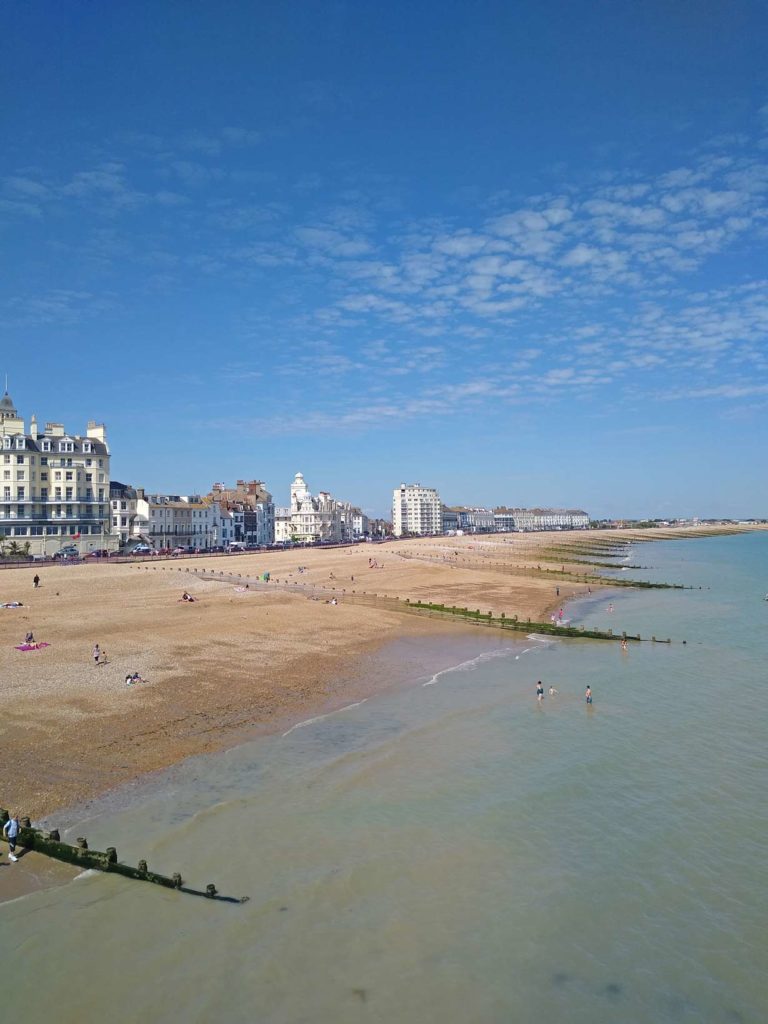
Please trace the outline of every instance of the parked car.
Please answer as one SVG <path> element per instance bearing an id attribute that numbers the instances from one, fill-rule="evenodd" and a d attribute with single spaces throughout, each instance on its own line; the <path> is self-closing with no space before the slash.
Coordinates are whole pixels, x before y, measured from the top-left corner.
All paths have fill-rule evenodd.
<path id="1" fill-rule="evenodd" d="M 135 547 L 126 553 L 130 555 L 149 555 L 154 553 L 154 549 L 148 545 L 144 544 L 140 544 Z"/>
<path id="2" fill-rule="evenodd" d="M 177 546 L 172 549 L 171 552 L 172 555 L 187 554 L 187 548 L 182 546 Z"/>
<path id="3" fill-rule="evenodd" d="M 53 554 L 53 558 L 58 560 L 61 559 L 72 559 L 80 557 L 80 552 L 76 546 L 64 546 Z"/>
<path id="4" fill-rule="evenodd" d="M 104 558 L 109 557 L 110 552 L 106 549 L 101 549 L 89 552 L 85 557 L 92 558 Z"/>

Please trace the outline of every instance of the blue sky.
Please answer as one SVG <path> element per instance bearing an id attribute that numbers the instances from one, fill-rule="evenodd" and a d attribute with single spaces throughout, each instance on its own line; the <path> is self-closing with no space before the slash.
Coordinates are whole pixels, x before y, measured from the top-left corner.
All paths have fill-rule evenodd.
<path id="1" fill-rule="evenodd" d="M 91 417 L 107 423 L 116 477 L 153 490 L 204 492 L 214 480 L 262 477 L 281 503 L 294 473 L 379 515 L 388 512 L 393 487 L 406 480 L 437 486 L 447 503 L 580 506 L 594 515 L 768 515 L 765 457 L 768 413 L 768 16 L 764 3 L 693 0 L 631 2 L 321 3 L 154 2 L 104 5 L 33 2 L 5 7 L 0 59 L 2 90 L 0 343 L 12 395 L 21 411 L 80 430 Z"/>

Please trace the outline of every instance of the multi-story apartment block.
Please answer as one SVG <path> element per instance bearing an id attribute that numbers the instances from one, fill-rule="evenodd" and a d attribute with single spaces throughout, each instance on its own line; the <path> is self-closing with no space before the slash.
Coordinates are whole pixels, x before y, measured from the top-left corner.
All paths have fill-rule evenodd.
<path id="1" fill-rule="evenodd" d="M 186 496 L 153 494 L 147 496 L 143 489 L 138 489 L 137 512 L 134 524 L 134 537 L 143 541 L 158 550 L 172 549 L 177 546 L 199 548 L 207 548 L 219 543 L 217 534 L 218 510 L 199 495 Z"/>
<path id="2" fill-rule="evenodd" d="M 458 532 L 459 528 L 459 519 L 458 512 L 454 509 L 442 505 L 441 518 L 443 534 L 454 534 Z"/>
<path id="3" fill-rule="evenodd" d="M 361 539 L 370 535 L 370 521 L 368 516 L 358 508 L 352 508 L 352 531 L 354 539 Z"/>
<path id="4" fill-rule="evenodd" d="M 467 533 L 486 533 L 495 532 L 496 526 L 494 512 L 490 509 L 471 507 L 455 506 L 450 509 L 456 513 L 458 521 L 457 529 Z"/>
<path id="5" fill-rule="evenodd" d="M 274 529 L 275 543 L 288 544 L 292 541 L 292 517 L 290 507 L 275 507 Z"/>
<path id="6" fill-rule="evenodd" d="M 589 517 L 587 513 L 581 510 L 551 509 L 520 509 L 498 508 L 493 511 L 497 532 L 532 531 L 540 531 L 562 529 L 586 529 L 589 525 Z"/>
<path id="7" fill-rule="evenodd" d="M 406 534 L 433 535 L 442 534 L 442 502 L 436 489 L 424 487 L 420 484 L 402 484 L 393 491 L 393 529 L 395 536 L 402 536 Z"/>
<path id="8" fill-rule="evenodd" d="M 110 485 L 110 454 L 104 425 L 89 421 L 85 436 L 66 433 L 63 424 L 50 422 L 40 431 L 35 417 L 31 416 L 29 433 L 7 390 L 0 403 L 0 539 L 29 545 L 30 554 L 53 554 L 64 544 L 75 543 L 83 553 L 111 546 L 109 497 Z"/>
<path id="9" fill-rule="evenodd" d="M 271 495 L 266 489 L 262 481 L 250 481 L 238 480 L 236 488 L 227 488 L 223 483 L 215 483 L 206 499 L 233 514 L 235 534 L 231 539 L 250 545 L 271 545 L 275 539 L 275 508 Z"/>
<path id="10" fill-rule="evenodd" d="M 112 535 L 118 539 L 118 543 L 122 547 L 133 537 L 134 525 L 137 513 L 137 507 L 138 493 L 136 489 L 128 485 L 113 480 L 110 485 L 111 527 Z"/>

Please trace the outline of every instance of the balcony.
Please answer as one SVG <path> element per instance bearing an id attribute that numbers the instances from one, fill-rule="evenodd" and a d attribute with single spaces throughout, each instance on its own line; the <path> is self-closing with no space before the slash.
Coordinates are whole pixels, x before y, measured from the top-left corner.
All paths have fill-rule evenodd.
<path id="1" fill-rule="evenodd" d="M 35 522 L 59 522 L 63 521 L 78 522 L 104 522 L 108 519 L 108 515 L 97 515 L 93 514 L 87 515 L 81 515 L 74 512 L 70 515 L 62 514 L 53 514 L 35 513 L 20 515 L 14 512 L 7 513 L 0 511 L 0 521 L 9 522 L 13 521 L 26 523 Z"/>

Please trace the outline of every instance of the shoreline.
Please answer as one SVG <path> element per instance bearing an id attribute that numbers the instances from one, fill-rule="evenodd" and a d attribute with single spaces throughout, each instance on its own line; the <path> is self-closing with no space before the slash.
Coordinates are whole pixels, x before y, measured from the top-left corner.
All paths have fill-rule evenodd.
<path id="1" fill-rule="evenodd" d="M 205 581 L 188 566 L 89 566 L 48 569 L 31 605 L 0 612 L 0 637 L 6 640 L 0 694 L 0 738 L 10 764 L 1 798 L 35 820 L 87 808 L 93 801 L 197 755 L 216 753 L 397 684 L 398 672 L 390 664 L 389 681 L 370 667 L 386 647 L 432 636 L 445 645 L 492 646 L 515 643 L 514 637 L 391 610 L 392 598 L 471 600 L 495 610 L 512 607 L 544 619 L 561 606 L 587 599 L 584 582 L 546 578 L 547 569 L 532 570 L 529 562 L 567 544 L 587 547 L 598 544 L 683 539 L 683 534 L 637 537 L 637 531 L 592 531 L 550 534 L 423 539 L 325 552 L 321 549 L 276 552 L 276 557 L 238 556 L 232 567 L 250 575 L 266 565 L 284 589 L 243 594 L 235 584 Z M 18 653 L 9 643 L 33 618 L 37 637 L 65 621 L 65 636 L 44 652 Z M 16 569 L 0 573 L 0 599 L 8 600 L 14 590 L 29 591 L 28 570 Z M 109 664 L 95 669 L 83 654 L 97 636 L 108 638 Z M 344 602 L 344 576 L 356 591 L 384 598 L 388 608 Z M 136 664 L 149 683 L 126 689 L 121 676 Z M 335 608 L 308 595 L 309 586 L 319 593 L 335 587 L 340 603 Z M 183 581 L 200 603 L 181 608 L 174 595 Z M 199 559 L 196 569 L 220 573 L 221 561 Z M 595 600 L 611 587 L 591 584 Z M 413 673 L 407 658 L 402 658 L 402 678 Z M 695 539 L 724 533 L 698 530 Z M 379 562 L 383 571 L 369 569 L 371 559 Z"/>
<path id="2" fill-rule="evenodd" d="M 59 830 L 65 841 L 74 841 L 74 835 L 88 834 L 88 824 L 103 816 L 118 814 L 143 802 L 173 783 L 176 774 L 193 771 L 195 764 L 226 755 L 230 751 L 261 739 L 285 739 L 304 726 L 335 715 L 378 697 L 428 684 L 430 679 L 459 668 L 480 657 L 502 651 L 511 654 L 525 646 L 522 638 L 503 635 L 498 631 L 475 631 L 439 624 L 436 629 L 413 631 L 382 641 L 375 649 L 357 653 L 353 669 L 336 693 L 302 705 L 264 722 L 253 722 L 237 730 L 221 734 L 221 743 L 148 771 L 142 771 L 116 785 L 90 795 L 70 805 L 53 808 L 32 823 L 38 828 Z M 7 862 L 7 844 L 0 839 L 0 849 L 6 856 L 0 859 L 0 867 L 10 869 L 3 873 L 0 889 L 0 906 L 34 893 L 66 884 L 84 873 L 82 868 L 52 860 L 43 854 L 21 850 L 18 862 L 11 867 Z"/>

